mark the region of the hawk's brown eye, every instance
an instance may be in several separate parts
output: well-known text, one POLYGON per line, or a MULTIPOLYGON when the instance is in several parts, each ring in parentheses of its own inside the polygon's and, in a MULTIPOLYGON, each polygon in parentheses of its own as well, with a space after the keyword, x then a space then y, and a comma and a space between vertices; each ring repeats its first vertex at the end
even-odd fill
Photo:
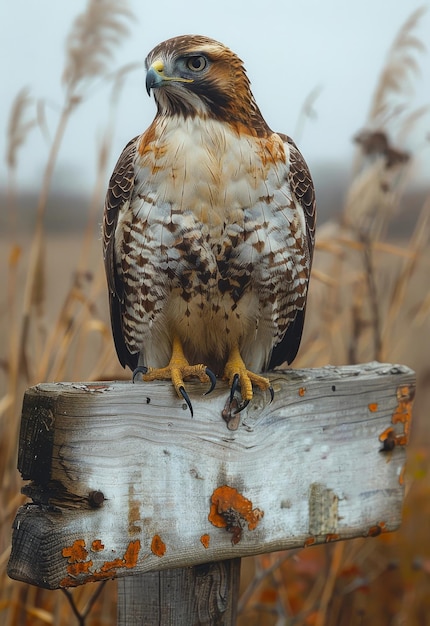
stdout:
POLYGON ((194 56, 187 59, 187 66, 190 70, 195 71, 200 71, 204 69, 206 67, 207 63, 206 58, 202 56, 194 56))

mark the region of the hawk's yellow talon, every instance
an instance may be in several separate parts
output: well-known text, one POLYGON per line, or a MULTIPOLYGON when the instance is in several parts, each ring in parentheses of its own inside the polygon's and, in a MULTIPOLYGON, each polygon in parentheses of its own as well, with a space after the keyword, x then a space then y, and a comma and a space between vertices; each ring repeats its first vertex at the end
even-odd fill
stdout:
POLYGON ((230 385, 232 396, 239 383, 243 402, 249 402, 253 396, 252 386, 254 385, 264 391, 272 388, 271 387, 269 379, 249 371, 246 367, 240 354, 239 348, 236 345, 231 351, 224 370, 223 379, 228 381, 230 385))
POLYGON ((185 390, 184 379, 191 377, 197 377, 202 383, 211 382, 211 387, 207 394, 214 388, 216 380, 214 375, 204 364, 190 365, 184 355, 181 341, 175 335, 172 345, 172 353, 170 361, 166 367, 160 368, 148 368, 147 372, 142 375, 143 380, 147 382, 155 380, 171 380, 177 394, 179 398, 185 399, 190 409, 193 414, 191 404, 185 390))

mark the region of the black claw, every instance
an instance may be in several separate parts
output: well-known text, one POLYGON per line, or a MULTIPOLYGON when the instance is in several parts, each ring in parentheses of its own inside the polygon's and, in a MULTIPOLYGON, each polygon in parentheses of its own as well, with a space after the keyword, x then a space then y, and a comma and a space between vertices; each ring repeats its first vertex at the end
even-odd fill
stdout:
POLYGON ((193 410, 191 402, 189 397, 188 394, 183 386, 181 386, 180 388, 179 386, 179 391, 187 404, 191 413, 191 417, 193 417, 193 410))
POLYGON ((241 403, 236 411, 234 411, 233 415, 236 415, 245 409, 248 405, 250 401, 248 400, 246 400, 242 403, 241 403))
POLYGON ((216 377, 214 373, 208 368, 206 368, 205 372, 208 377, 209 377, 211 382, 211 386, 210 389, 203 395, 207 395, 211 393, 215 387, 216 385, 216 377))
POLYGON ((270 403, 272 403, 274 399, 274 395, 275 395, 272 385, 271 387, 270 385, 268 389, 271 397, 270 403))
POLYGON ((132 382, 135 383, 135 379, 138 374, 146 374, 148 370, 148 368, 144 366, 139 366, 133 371, 132 378, 132 382))
POLYGON ((237 391, 239 384, 239 374, 236 373, 233 378, 233 380, 230 391, 230 403, 232 402, 236 391, 237 391))

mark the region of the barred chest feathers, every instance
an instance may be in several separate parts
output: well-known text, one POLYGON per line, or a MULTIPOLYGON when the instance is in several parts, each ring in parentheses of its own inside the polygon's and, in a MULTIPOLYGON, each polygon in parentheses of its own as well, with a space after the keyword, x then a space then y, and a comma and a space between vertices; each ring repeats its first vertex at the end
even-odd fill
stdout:
POLYGON ((171 336, 177 333, 183 344, 185 353, 190 362, 199 362, 203 359, 216 374, 222 372, 230 347, 230 337, 238 338, 241 351, 248 368, 259 371, 267 364, 273 345, 280 341, 296 308, 305 305, 308 270, 302 254, 306 244, 306 229, 303 211, 293 200, 288 182, 289 148, 276 134, 262 138, 239 132, 225 124, 197 116, 186 119, 179 117, 161 117, 142 135, 135 159, 135 185, 131 201, 122 208, 118 217, 116 243, 117 268, 124 281, 125 300, 124 337, 131 351, 141 351, 141 361, 152 368, 164 365, 171 351, 171 336))

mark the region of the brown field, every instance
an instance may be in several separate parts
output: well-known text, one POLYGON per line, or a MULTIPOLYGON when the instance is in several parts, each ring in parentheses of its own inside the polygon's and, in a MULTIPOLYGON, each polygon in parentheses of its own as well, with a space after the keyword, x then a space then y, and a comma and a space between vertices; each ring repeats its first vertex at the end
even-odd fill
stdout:
MULTIPOLYGON (((415 160, 403 150, 402 138, 421 116, 410 107, 408 90, 402 91, 399 68, 408 66, 412 32, 420 14, 414 15, 399 33, 375 94, 367 124, 372 131, 358 139, 352 181, 346 198, 336 209, 338 220, 319 225, 305 332, 295 368, 377 361, 407 364, 417 372, 417 390, 408 459, 403 527, 396 533, 247 559, 243 561, 238 626, 401 626, 430 626, 430 428, 428 418, 430 403, 429 339, 430 333, 430 194, 419 211, 410 216, 405 191, 415 160), (400 215, 409 235, 388 236, 392 223, 400 215), (393 95, 404 94, 404 109, 391 104, 393 95), (396 81, 389 80, 395 71, 396 81)), ((26 387, 42 381, 112 379, 127 376, 117 363, 109 328, 106 291, 98 229, 106 172, 101 164, 86 230, 72 234, 50 234, 45 219, 46 199, 50 173, 63 132, 73 108, 66 102, 47 165, 47 176, 35 218, 35 233, 25 233, 12 227, 0 238, 0 433, 1 519, 0 536, 0 623, 9 626, 30 626, 84 624, 88 626, 114 626, 116 618, 116 582, 108 582, 98 597, 99 584, 87 584, 67 596, 60 591, 46 591, 7 579, 6 567, 10 551, 11 528, 17 507, 26 500, 20 493, 22 482, 16 468, 16 450, 22 399, 26 387), (86 617, 84 608, 95 601, 86 617)), ((9 143, 19 146, 22 138, 19 110, 28 106, 23 96, 9 143)), ((69 97, 73 99, 74 89, 85 76, 85 63, 78 69, 84 74, 69 73, 69 97)), ((103 42, 103 28, 110 29, 117 17, 114 10, 108 26, 103 25, 104 15, 94 16, 103 42)), ((8 213, 19 217, 19 207, 12 202, 8 213)), ((12 173, 17 164, 10 158, 9 167, 12 173)), ((91 53, 82 41, 84 56, 91 53)))
MULTIPOLYGON (((430 521, 430 489, 429 466, 430 432, 427 416, 430 403, 429 365, 428 358, 430 257, 425 239, 419 245, 414 238, 429 230, 426 222, 408 242, 372 242, 372 260, 381 328, 380 361, 406 363, 417 371, 417 393, 409 453, 408 476, 403 525, 400 531, 374 539, 360 540, 244 560, 242 571, 242 599, 239 625, 276 625, 280 615, 287 615, 293 624, 430 624, 430 542, 427 537, 430 521)), ((13 274, 14 312, 11 320, 10 301, 3 295, 1 303, 0 345, 7 349, 2 354, 1 384, 3 409, 1 425, 2 492, 1 573, 0 609, 9 625, 73 624, 70 605, 61 592, 42 591, 7 579, 5 573, 14 514, 24 499, 19 493, 21 481, 16 468, 16 439, 19 426, 20 402, 25 387, 39 381, 119 378, 127 375, 117 363, 110 336, 106 294, 98 233, 91 238, 91 249, 80 279, 75 280, 84 235, 77 233, 69 235, 48 235, 45 242, 45 284, 27 343, 28 377, 9 371, 14 355, 7 351, 17 345, 24 298, 24 284, 28 274, 30 240, 28 234, 20 239, 21 253, 15 268, 11 262, 17 242, 1 240, 0 266, 7 269, 5 280, 13 274), (11 399, 9 407, 4 403, 8 393, 11 399), (11 374, 16 386, 11 390, 11 374)), ((375 359, 374 338, 375 329, 369 305, 367 268, 363 260, 365 246, 337 224, 328 223, 320 226, 305 336, 295 366, 306 367, 350 362, 353 354, 359 363, 375 359), (353 334, 354 318, 362 319, 360 330, 353 334)), ((85 622, 86 626, 115 624, 115 582, 110 582, 97 600, 85 622)), ((82 609, 95 591, 95 586, 74 590, 77 605, 82 609)))

